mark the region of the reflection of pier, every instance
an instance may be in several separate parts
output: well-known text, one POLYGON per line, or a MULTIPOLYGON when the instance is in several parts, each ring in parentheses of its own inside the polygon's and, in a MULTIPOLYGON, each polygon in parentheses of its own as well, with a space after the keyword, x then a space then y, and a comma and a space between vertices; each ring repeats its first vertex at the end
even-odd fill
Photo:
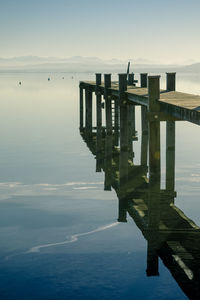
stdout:
MULTIPOLYGON (((112 187, 116 192, 119 200, 119 211, 118 222, 127 222, 127 213, 132 217, 148 243, 147 252, 147 276, 154 276, 159 275, 159 269, 158 258, 160 257, 186 295, 191 299, 200 299, 200 228, 181 211, 173 202, 177 194, 174 190, 175 172, 175 122, 176 118, 160 112, 159 93, 159 76, 148 77, 148 106, 141 104, 141 148, 140 165, 134 165, 134 157, 133 140, 137 140, 135 129, 135 106, 138 102, 129 101, 127 94, 127 82, 125 73, 119 75, 118 95, 113 95, 111 88, 111 78, 109 74, 105 75, 104 84, 105 88, 103 93, 104 101, 102 97, 101 75, 97 73, 95 86, 96 102, 96 127, 92 127, 92 95, 93 87, 80 83, 80 130, 82 137, 90 150, 96 158, 96 172, 104 171, 105 175, 104 189, 110 191, 112 187), (166 176, 165 189, 160 189, 160 121, 166 121, 166 176), (102 126, 102 118, 103 100, 105 104, 105 126, 102 126), (83 116, 83 89, 85 89, 85 123, 83 116)), ((175 74, 168 74, 168 90, 175 90, 175 74)), ((141 74, 142 84, 147 86, 147 79, 146 74, 141 74)))

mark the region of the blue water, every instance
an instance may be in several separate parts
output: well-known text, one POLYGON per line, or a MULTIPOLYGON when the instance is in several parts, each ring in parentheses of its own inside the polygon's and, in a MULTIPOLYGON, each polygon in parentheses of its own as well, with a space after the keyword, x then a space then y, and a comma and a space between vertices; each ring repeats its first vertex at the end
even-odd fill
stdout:
MULTIPOLYGON (((158 277, 146 277, 146 259, 147 244, 140 231, 130 217, 125 225, 117 223, 118 211, 118 200, 114 191, 104 192, 104 173, 95 173, 96 161, 79 135, 79 80, 94 78, 92 74, 16 74, 2 74, 0 76, 0 140, 0 242, 0 299, 150 299, 187 299, 166 267, 160 262, 158 277), (22 85, 17 84, 21 81, 22 85)), ((176 153, 176 177, 177 205, 199 225, 199 183, 200 179, 199 146, 196 137, 199 133, 200 127, 181 122, 177 126, 176 153)), ((198 91, 197 83, 182 76, 179 82, 181 90, 188 91, 185 82, 190 83, 191 91, 198 91)), ((135 145, 137 155, 137 145, 135 145)))

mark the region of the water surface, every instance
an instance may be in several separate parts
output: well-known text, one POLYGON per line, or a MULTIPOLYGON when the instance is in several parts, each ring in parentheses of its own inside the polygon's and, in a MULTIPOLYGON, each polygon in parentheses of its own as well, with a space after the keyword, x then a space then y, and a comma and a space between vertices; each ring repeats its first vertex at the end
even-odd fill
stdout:
MULTIPOLYGON (((8 74, 0 73, 0 137, 1 141, 0 150, 0 238, 1 242, 0 251, 1 264, 0 269, 0 299, 187 299, 167 268, 159 261, 159 277, 146 277, 146 261, 147 243, 139 229, 129 216, 127 223, 118 223, 118 199, 114 191, 104 191, 104 172, 96 173, 96 161, 79 134, 79 80, 94 79, 93 74, 46 74, 22 73, 8 74)), ((198 138, 200 127, 184 122, 176 122, 176 177, 175 188, 177 192, 176 205, 199 226, 199 184, 200 180, 199 145, 198 138)), ((200 87, 197 75, 190 76, 178 75, 177 90, 200 94, 200 87)), ((137 108, 136 128, 138 132, 138 141, 134 142, 135 164, 139 163, 141 137, 139 109, 137 108)), ((162 123, 162 182, 165 177, 165 124, 162 123)))

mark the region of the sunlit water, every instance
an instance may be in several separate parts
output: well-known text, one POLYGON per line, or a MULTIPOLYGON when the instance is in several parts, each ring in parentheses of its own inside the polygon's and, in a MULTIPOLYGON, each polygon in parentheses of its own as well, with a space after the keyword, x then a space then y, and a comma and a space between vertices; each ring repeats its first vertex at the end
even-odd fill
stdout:
MULTIPOLYGON (((146 277, 146 242, 131 218, 124 224, 116 223, 118 211, 118 201, 114 191, 104 192, 104 173, 95 173, 95 159, 79 135, 79 80, 94 79, 93 74, 30 74, 6 74, 0 73, 0 137, 1 141, 0 152, 0 256, 1 260, 0 271, 0 299, 187 299, 160 260, 159 277, 146 277)), ((200 164, 199 157, 199 141, 200 127, 184 122, 176 122, 176 188, 177 194, 176 205, 183 210, 185 214, 199 225, 200 164)), ((191 93, 200 94, 200 86, 199 75, 177 75, 177 90, 191 93)), ((164 182, 165 164, 165 156, 164 152, 165 138, 163 122, 162 151, 162 176, 164 182)), ((134 142, 135 162, 139 161, 140 137, 139 142, 134 142)), ((139 109, 136 130, 140 131, 139 109)))

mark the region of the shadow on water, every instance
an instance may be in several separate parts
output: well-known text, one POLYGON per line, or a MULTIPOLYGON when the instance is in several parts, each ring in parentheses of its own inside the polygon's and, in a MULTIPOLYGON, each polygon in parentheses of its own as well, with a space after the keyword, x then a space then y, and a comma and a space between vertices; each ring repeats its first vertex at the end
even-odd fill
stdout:
MULTIPOLYGON (((105 172, 104 190, 115 190, 119 201, 119 209, 118 222, 127 222, 128 213, 140 230, 143 236, 147 241, 147 259, 146 276, 159 276, 159 258, 160 258, 180 287, 189 299, 200 299, 200 228, 181 211, 175 204, 176 193, 175 188, 175 121, 166 121, 166 171, 165 188, 161 189, 160 135, 160 120, 150 121, 147 118, 147 111, 146 107, 141 107, 141 145, 140 164, 135 166, 134 157, 133 141, 137 140, 135 128, 135 107, 131 104, 124 106, 116 101, 111 101, 113 113, 112 124, 106 123, 106 126, 102 126, 101 113, 101 96, 97 94, 97 123, 97 127, 92 127, 86 111, 86 125, 80 127, 80 133, 87 146, 96 159, 96 172, 105 172)), ((89 97, 87 101, 91 101, 91 97, 89 97)))

